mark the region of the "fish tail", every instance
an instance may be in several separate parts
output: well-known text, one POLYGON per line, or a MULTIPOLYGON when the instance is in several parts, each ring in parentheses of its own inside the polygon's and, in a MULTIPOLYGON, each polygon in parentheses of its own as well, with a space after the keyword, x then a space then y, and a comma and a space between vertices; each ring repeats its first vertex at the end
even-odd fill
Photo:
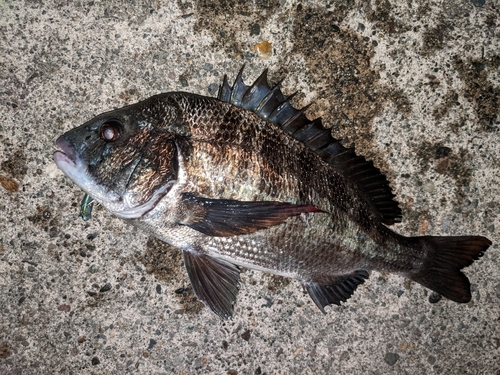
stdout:
POLYGON ((427 255, 422 268, 416 272, 406 275, 411 279, 453 301, 460 303, 468 303, 471 299, 470 283, 468 279, 460 270, 470 265, 482 255, 492 243, 489 239, 479 236, 454 236, 444 237, 424 236, 422 237, 414 237, 426 251, 427 255))

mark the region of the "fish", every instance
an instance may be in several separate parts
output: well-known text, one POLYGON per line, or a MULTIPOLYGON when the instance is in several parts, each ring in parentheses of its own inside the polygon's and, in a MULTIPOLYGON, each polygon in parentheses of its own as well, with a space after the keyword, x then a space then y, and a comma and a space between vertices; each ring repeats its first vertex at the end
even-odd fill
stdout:
POLYGON ((373 271, 394 273, 410 279, 455 302, 466 303, 471 300, 470 281, 461 270, 481 257, 492 242, 484 236, 427 236, 405 237, 389 227, 402 221, 402 213, 385 175, 369 161, 335 139, 320 118, 311 120, 306 116, 307 106, 298 110, 290 103, 293 95, 285 96, 280 85, 269 84, 267 68, 251 85, 245 85, 242 68, 231 86, 226 75, 215 98, 184 92, 166 92, 118 109, 106 112, 63 134, 56 140, 55 163, 83 191, 113 214, 180 250, 195 296, 221 319, 231 319, 241 283, 240 272, 243 267, 298 280, 320 311, 326 313, 325 307, 345 303, 373 271))
POLYGON ((80 217, 81 217, 83 221, 87 221, 91 219, 93 206, 94 202, 93 198, 89 195, 85 194, 81 202, 80 209, 80 217))

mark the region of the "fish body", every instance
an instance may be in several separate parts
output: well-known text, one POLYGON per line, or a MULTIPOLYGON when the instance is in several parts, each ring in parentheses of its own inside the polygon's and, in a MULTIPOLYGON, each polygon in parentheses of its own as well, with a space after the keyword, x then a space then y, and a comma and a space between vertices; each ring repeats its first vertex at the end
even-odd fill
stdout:
POLYGON ((265 71, 251 86, 244 85, 241 73, 230 87, 225 77, 217 98, 177 92, 157 95, 136 104, 103 114, 59 137, 56 143, 61 150, 53 154, 57 165, 80 187, 111 212, 181 250, 195 295, 223 319, 232 315, 240 280, 240 267, 246 267, 299 280, 322 312, 327 305, 344 303, 373 270, 392 272, 405 276, 457 302, 467 302, 471 298, 469 281, 460 270, 482 255, 492 242, 481 236, 438 237, 404 237, 389 229, 389 225, 401 221, 401 213, 387 180, 372 164, 334 139, 319 119, 311 121, 304 115, 305 109, 295 109, 277 86, 270 88, 265 71))

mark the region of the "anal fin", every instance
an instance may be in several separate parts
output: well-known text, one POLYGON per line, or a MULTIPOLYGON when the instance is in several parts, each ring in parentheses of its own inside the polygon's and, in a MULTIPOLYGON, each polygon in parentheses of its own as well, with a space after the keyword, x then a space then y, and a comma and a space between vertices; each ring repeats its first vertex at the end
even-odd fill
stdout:
POLYGON ((340 276, 332 280, 332 284, 324 285, 314 282, 302 282, 303 286, 317 306, 325 315, 326 313, 324 307, 331 304, 339 305, 351 297, 358 285, 362 284, 370 276, 366 270, 357 270, 352 273, 340 276))
POLYGON ((197 298, 212 310, 212 311, 222 319, 228 319, 232 317, 234 306, 239 288, 240 278, 240 270, 234 265, 223 260, 214 258, 207 255, 188 251, 183 251, 185 265, 194 291, 197 298))

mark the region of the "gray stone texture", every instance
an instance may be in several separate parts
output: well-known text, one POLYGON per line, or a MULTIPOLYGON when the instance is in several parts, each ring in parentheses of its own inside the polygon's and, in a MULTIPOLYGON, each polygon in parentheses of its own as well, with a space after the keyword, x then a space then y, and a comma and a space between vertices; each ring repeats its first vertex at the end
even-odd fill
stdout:
POLYGON ((2 1, 0 10, 0 374, 474 374, 500 374, 500 254, 498 248, 500 221, 500 147, 499 124, 500 76, 500 3, 492 0, 390 1, 195 0, 191 1, 2 1), (244 63, 246 82, 252 82, 266 66, 274 83, 282 78, 285 93, 299 92, 293 102, 298 106, 314 103, 308 111, 309 117, 322 117, 336 136, 368 158, 387 174, 403 210, 403 222, 394 228, 404 235, 487 235, 494 243, 487 253, 466 270, 472 284, 472 302, 462 305, 431 295, 430 291, 399 276, 375 272, 344 306, 327 308, 329 314, 323 316, 296 282, 248 270, 242 274, 243 283, 233 320, 222 322, 194 298, 179 252, 118 220, 100 207, 94 207, 93 219, 84 223, 77 215, 83 193, 55 167, 52 157, 57 136, 102 112, 123 106, 162 92, 180 90, 212 96, 225 73, 232 79, 244 63))

